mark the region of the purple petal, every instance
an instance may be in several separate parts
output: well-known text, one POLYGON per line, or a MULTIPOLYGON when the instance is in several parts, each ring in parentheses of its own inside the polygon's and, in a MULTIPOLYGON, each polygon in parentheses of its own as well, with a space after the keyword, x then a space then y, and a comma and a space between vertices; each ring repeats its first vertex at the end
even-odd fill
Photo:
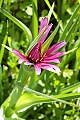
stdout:
POLYGON ((51 71, 57 73, 61 72, 60 71, 59 67, 56 66, 56 65, 44 63, 39 64, 41 65, 41 68, 51 71))
POLYGON ((44 57, 44 60, 51 60, 59 57, 65 54, 65 52, 57 52, 57 53, 50 55, 50 54, 44 57))
POLYGON ((40 65, 36 64, 34 64, 35 70, 37 75, 40 75, 41 71, 40 65))
POLYGON ((26 57, 21 53, 17 50, 12 50, 12 52, 21 58, 24 59, 25 62, 26 58, 26 57))
POLYGON ((18 61, 19 65, 20 64, 23 62, 25 62, 23 61, 25 60, 20 58, 18 61))
POLYGON ((48 25, 48 18, 46 17, 44 18, 42 18, 40 22, 40 25, 39 34, 43 28, 48 25))
POLYGON ((51 27, 52 29, 52 24, 49 24, 46 29, 45 32, 44 36, 41 38, 39 42, 43 43, 45 40, 47 36, 50 31, 51 27))
POLYGON ((57 59, 47 59, 49 60, 45 59, 41 62, 49 62, 47 63, 51 62, 60 63, 61 61, 61 59, 59 58, 55 58, 57 59))
POLYGON ((54 52, 55 52, 65 45, 67 43, 64 41, 60 42, 55 44, 50 48, 46 51, 47 56, 48 55, 54 52))
POLYGON ((20 65, 23 61, 24 63, 26 65, 31 65, 33 64, 29 62, 26 57, 17 50, 12 50, 13 53, 20 57, 18 62, 20 65), (25 61, 26 62, 24 62, 24 61, 25 61))
POLYGON ((27 59, 25 60, 21 58, 18 60, 18 62, 20 65, 23 61, 25 65, 32 65, 32 63, 30 63, 27 59))

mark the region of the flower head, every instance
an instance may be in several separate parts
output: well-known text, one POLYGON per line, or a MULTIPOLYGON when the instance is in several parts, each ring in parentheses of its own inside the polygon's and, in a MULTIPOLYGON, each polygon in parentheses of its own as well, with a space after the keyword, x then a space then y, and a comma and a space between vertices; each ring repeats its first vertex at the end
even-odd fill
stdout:
POLYGON ((44 17, 46 18, 43 18, 41 19, 39 32, 39 34, 42 30, 46 25, 46 27, 41 38, 39 40, 37 44, 28 52, 26 56, 25 56, 17 50, 13 49, 11 49, 8 47, 4 45, 3 46, 7 48, 7 49, 11 51, 18 56, 19 56, 19 60, 18 62, 20 65, 23 61, 25 65, 34 65, 34 67, 36 71, 36 72, 39 76, 41 72, 41 68, 44 69, 54 72, 59 73, 57 72, 61 72, 60 71, 59 67, 55 66, 57 65, 51 64, 52 62, 55 63, 60 63, 61 61, 61 59, 59 57, 65 54, 65 52, 57 52, 57 50, 58 50, 66 44, 66 43, 65 41, 59 42, 55 44, 51 47, 45 51, 42 52, 42 46, 45 41, 46 38, 49 32, 52 27, 52 24, 49 24, 48 26, 48 18, 44 17))

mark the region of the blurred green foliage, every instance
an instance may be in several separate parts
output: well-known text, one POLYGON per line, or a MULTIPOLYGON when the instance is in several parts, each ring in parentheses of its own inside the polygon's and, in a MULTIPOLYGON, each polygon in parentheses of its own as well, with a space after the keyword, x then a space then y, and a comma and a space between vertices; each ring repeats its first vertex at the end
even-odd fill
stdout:
MULTIPOLYGON (((64 39, 65 39, 67 43, 66 47, 64 49, 67 51, 73 48, 77 47, 77 50, 69 54, 62 57, 62 61, 59 65, 59 66, 61 70, 61 75, 58 75, 44 70, 40 76, 37 76, 34 71, 30 79, 30 84, 29 82, 28 87, 39 92, 49 95, 56 95, 60 94, 63 95, 63 90, 66 94, 71 93, 73 94, 80 93, 80 23, 80 9, 73 19, 71 24, 66 33, 65 31, 65 27, 70 22, 68 22, 73 14, 79 3, 79 0, 54 0, 55 2, 54 12, 55 12, 58 18, 56 18, 53 14, 50 20, 50 23, 53 23, 53 27, 51 32, 55 29, 57 25, 59 20, 63 20, 61 26, 54 39, 52 43, 53 44, 64 39), (65 38, 62 36, 63 32, 65 37, 65 38)), ((61 103, 57 102, 53 103, 47 103, 46 104, 42 103, 31 107, 22 113, 19 114, 19 116, 26 120, 28 119, 33 120, 62 120, 79 120, 80 118, 80 108, 75 108, 73 105, 72 107, 68 105, 61 103)), ((6 51, 8 50, 3 50, 3 52, 0 51, 0 55, 2 55, 2 57, 0 63, 0 105, 4 102, 9 95, 17 80, 19 71, 20 65, 17 64, 18 59, 15 55, 10 52, 6 51)), ((10 20, 0 13, 0 49, 2 47, 1 44, 4 43, 11 47, 21 51, 23 53, 25 53, 27 48, 28 44, 27 38, 22 30, 15 24, 10 20), (7 38, 5 38, 6 36, 7 34, 7 38)), ((3 9, 7 10, 10 14, 17 18, 27 26, 29 27, 32 32, 32 0, 0 0, 0 5, 3 9)), ((49 10, 48 1, 52 6, 53 0, 38 0, 38 20, 42 17, 47 16, 49 10)), ((80 106, 80 100, 79 95, 75 95, 67 97, 61 97, 65 99, 65 100, 68 99, 68 101, 74 103, 79 106, 80 106)))

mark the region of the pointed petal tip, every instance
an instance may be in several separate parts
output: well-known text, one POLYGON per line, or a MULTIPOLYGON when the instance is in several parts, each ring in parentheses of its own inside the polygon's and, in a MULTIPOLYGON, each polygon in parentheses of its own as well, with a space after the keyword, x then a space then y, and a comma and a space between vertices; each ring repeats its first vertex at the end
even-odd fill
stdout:
POLYGON ((47 17, 42 17, 41 20, 47 20, 48 22, 48 17, 46 16, 47 17))
POLYGON ((12 52, 16 55, 20 57, 22 60, 23 58, 25 62, 26 61, 26 57, 20 52, 17 50, 13 49, 12 52))
POLYGON ((48 26, 49 28, 49 26, 52 27, 53 25, 51 22, 48 26))
POLYGON ((61 41, 64 43, 65 46, 66 42, 65 40, 61 41))
POLYGON ((59 42, 55 44, 46 51, 47 55, 57 51, 58 50, 63 47, 66 43, 65 41, 60 41, 62 42, 59 42))
POLYGON ((7 49, 12 52, 12 48, 9 47, 3 44, 0 44, 7 49))

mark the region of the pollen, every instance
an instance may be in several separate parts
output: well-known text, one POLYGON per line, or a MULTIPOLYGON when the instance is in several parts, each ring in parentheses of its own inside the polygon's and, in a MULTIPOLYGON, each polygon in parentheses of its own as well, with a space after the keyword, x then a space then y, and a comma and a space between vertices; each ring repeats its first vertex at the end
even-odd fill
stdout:
POLYGON ((31 58, 31 55, 29 55, 29 58, 31 58))
POLYGON ((34 58, 30 58, 33 60, 34 60, 34 58))
POLYGON ((40 59, 36 59, 36 62, 40 61, 38 60, 40 59))
POLYGON ((41 62, 43 60, 43 56, 40 60, 41 62))
POLYGON ((46 55, 46 53, 44 53, 43 56, 44 58, 46 55))

